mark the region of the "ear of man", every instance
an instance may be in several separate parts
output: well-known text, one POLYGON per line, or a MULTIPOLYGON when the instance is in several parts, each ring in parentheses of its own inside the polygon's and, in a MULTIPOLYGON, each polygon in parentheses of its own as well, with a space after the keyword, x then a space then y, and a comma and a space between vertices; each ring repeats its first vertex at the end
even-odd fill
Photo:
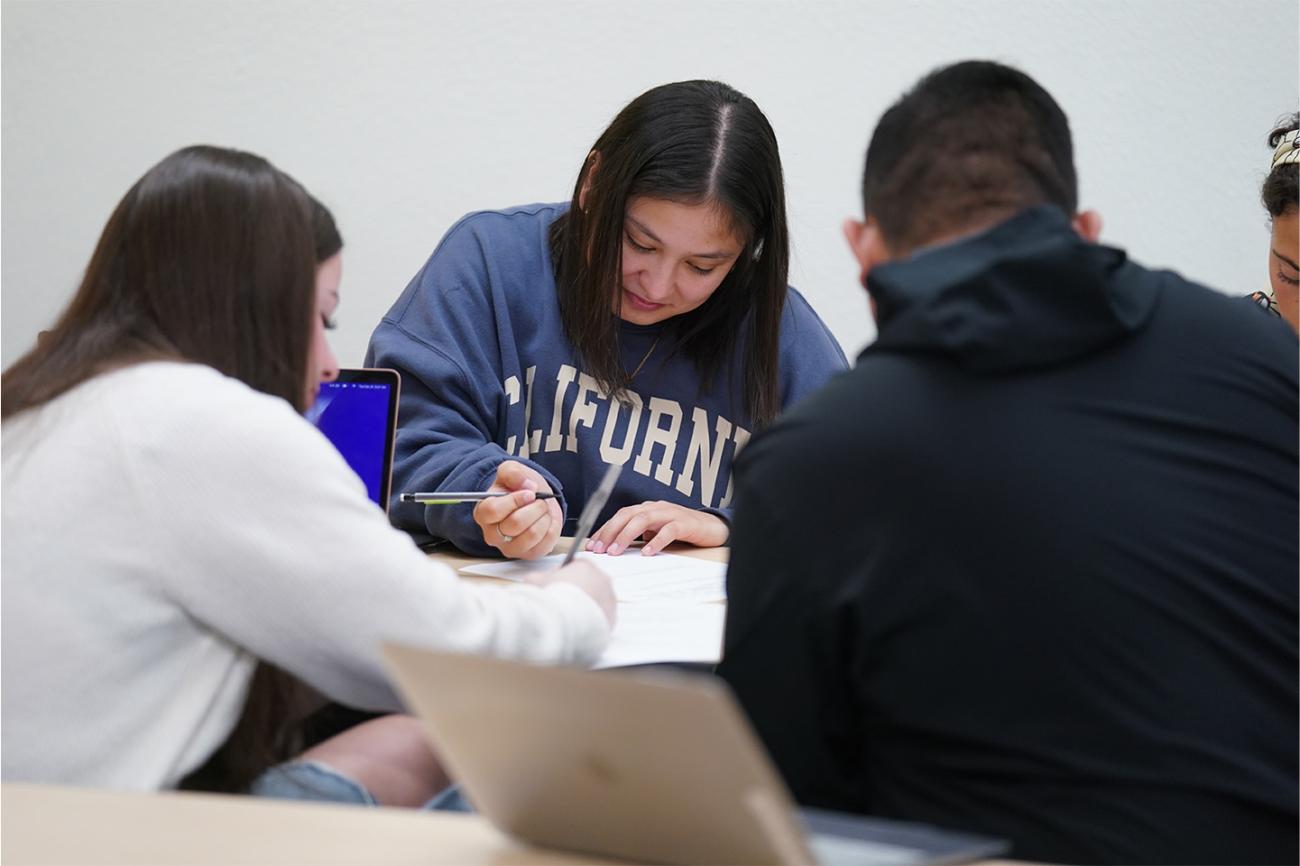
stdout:
POLYGON ((1076 232, 1086 241, 1090 243, 1097 243, 1100 239, 1103 223, 1101 215, 1096 210, 1086 210, 1078 213, 1072 218, 1072 224, 1076 232))
MULTIPOLYGON (((864 222, 847 218, 843 224, 843 231, 851 251, 860 266, 860 284, 866 289, 868 274, 873 267, 890 259, 892 254, 882 236, 876 219, 869 215, 864 222)), ((878 318, 875 300, 867 293, 873 320, 878 318)))

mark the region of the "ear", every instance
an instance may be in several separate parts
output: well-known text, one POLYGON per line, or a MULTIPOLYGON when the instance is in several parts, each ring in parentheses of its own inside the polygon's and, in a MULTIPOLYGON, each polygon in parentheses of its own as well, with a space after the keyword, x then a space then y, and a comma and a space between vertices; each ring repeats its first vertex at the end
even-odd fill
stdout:
POLYGON ((843 224, 843 230, 851 251, 860 265, 863 282, 870 269, 890 259, 892 255, 880 232, 879 227, 874 217, 869 216, 863 223, 853 219, 846 220, 843 224))
POLYGON ((593 150, 589 153, 586 163, 583 184, 579 192, 579 208, 585 212, 587 209, 587 202, 590 190, 593 184, 593 179, 599 166, 600 156, 599 151, 593 150))
POLYGON ((1084 240, 1090 243, 1098 243, 1103 225, 1101 214, 1094 210, 1087 210, 1078 213, 1073 219, 1072 223, 1075 230, 1084 240))

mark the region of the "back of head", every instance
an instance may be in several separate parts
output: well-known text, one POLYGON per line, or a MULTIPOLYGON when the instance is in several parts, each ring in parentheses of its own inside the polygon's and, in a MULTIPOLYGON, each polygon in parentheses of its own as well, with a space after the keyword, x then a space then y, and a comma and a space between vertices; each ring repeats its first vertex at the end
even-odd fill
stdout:
POLYGON ((1070 132, 1066 116, 1049 94, 1029 76, 1010 67, 987 61, 965 61, 930 72, 881 117, 868 148, 862 188, 865 215, 875 218, 885 242, 898 254, 938 240, 986 228, 1031 205, 1054 205, 1072 216, 1077 209, 1077 185, 1070 132))
POLYGON ((1300 207, 1300 131, 1300 113, 1294 113, 1280 119, 1267 138, 1267 145, 1274 150, 1270 165, 1270 170, 1261 188, 1261 200, 1271 218, 1276 218, 1300 207))
POLYGON ((144 359, 170 359, 203 363, 302 409, 314 290, 315 259, 309 200, 299 186, 264 159, 246 152, 197 145, 175 152, 150 169, 123 197, 104 228, 79 289, 53 329, 3 375, 3 417, 42 404, 99 373, 144 359))
POLYGON ((714 205, 744 244, 740 257, 718 289, 703 305, 677 321, 680 350, 695 360, 708 382, 730 350, 746 316, 752 315, 750 361, 746 366, 746 399, 751 413, 760 423, 775 415, 775 341, 786 290, 788 249, 782 168, 775 133, 754 100, 718 81, 692 80, 661 85, 641 94, 619 113, 595 143, 575 186, 572 208, 564 220, 557 250, 560 298, 567 331, 584 356, 594 376, 612 392, 627 386, 627 376, 619 367, 614 327, 608 313, 619 291, 626 209, 632 198, 649 197, 691 205, 714 205))

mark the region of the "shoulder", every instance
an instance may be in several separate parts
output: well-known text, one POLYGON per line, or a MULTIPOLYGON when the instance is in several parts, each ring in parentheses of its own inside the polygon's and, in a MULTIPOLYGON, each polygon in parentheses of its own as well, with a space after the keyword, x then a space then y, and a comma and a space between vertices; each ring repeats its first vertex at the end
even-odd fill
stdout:
POLYGON ((833 334, 803 295, 793 287, 789 287, 781 321, 781 346, 783 352, 798 347, 835 356, 838 360, 841 367, 846 365, 844 354, 833 334))
POLYGON ((474 211, 462 217, 449 228, 434 253, 461 251, 471 248, 478 249, 485 247, 514 246, 527 251, 537 251, 539 240, 545 241, 551 224, 568 210, 568 203, 536 203, 503 209, 474 211))
POLYGON ((150 475, 169 470, 179 477, 204 475, 227 482, 240 478, 292 477, 306 467, 330 466, 342 461, 327 440, 285 400, 258 392, 244 383, 197 363, 154 362, 138 364, 100 378, 98 398, 108 404, 114 423, 150 475))
POLYGON ((286 401, 254 390, 246 384, 200 363, 162 361, 136 364, 101 377, 104 393, 113 395, 120 405, 131 410, 130 415, 148 419, 153 426, 160 428, 172 425, 204 427, 214 418, 222 418, 230 422, 239 422, 246 418, 251 423, 279 422, 299 416, 286 401))
POLYGON ((531 204, 507 209, 475 211, 459 219, 447 232, 385 318, 405 325, 419 333, 427 332, 448 315, 463 315, 476 320, 486 320, 488 307, 498 307, 517 294, 526 293, 535 301, 538 286, 553 278, 549 245, 549 226, 568 209, 568 204, 531 204))
POLYGON ((783 385, 782 403, 787 405, 821 384, 826 377, 847 367, 845 355, 837 340, 800 292, 790 286, 782 315, 779 347, 783 385))
POLYGON ((1263 292, 1244 297, 1226 294, 1190 280, 1175 272, 1166 270, 1149 270, 1132 265, 1126 275, 1126 279, 1149 282, 1160 287, 1160 299, 1151 327, 1172 348, 1180 345, 1188 349, 1219 356, 1225 363, 1234 358, 1256 366, 1270 366, 1287 371, 1294 380, 1298 346, 1295 334, 1279 315, 1270 315, 1269 296, 1263 292))

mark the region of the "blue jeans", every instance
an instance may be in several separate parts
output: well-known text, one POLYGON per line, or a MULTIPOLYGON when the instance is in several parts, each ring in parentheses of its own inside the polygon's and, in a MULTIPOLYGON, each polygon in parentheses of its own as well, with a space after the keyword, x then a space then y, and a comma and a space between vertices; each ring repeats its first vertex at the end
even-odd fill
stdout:
MULTIPOLYGON (((379 805, 373 795, 360 783, 325 763, 303 760, 296 760, 277 765, 268 769, 254 781, 248 790, 251 795, 279 799, 343 803, 371 806, 379 805)), ((460 812, 472 812, 473 808, 462 795, 458 785, 453 785, 440 792, 423 805, 421 809, 460 812)))

